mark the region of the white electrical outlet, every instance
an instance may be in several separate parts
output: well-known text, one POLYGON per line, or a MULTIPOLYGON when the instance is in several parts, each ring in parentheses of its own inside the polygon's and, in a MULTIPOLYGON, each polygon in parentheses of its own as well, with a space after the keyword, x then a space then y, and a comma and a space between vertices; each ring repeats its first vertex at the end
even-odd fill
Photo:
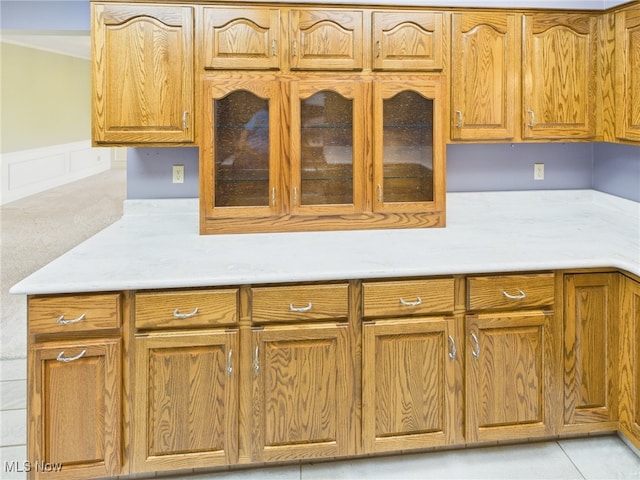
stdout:
POLYGON ((172 180, 173 183, 184 183, 184 165, 173 165, 173 169, 172 180))
POLYGON ((544 180, 544 163, 535 163, 534 166, 534 180, 544 180))

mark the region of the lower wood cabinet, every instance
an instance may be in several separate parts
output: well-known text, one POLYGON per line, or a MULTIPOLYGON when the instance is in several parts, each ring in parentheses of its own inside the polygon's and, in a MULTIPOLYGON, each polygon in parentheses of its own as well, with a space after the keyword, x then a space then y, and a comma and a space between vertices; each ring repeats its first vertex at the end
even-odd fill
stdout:
POLYGON ((619 337, 621 341, 619 352, 620 367, 618 371, 620 397, 619 410, 620 425, 623 433, 640 449, 640 282, 624 276, 620 288, 622 293, 621 298, 622 311, 620 317, 621 324, 619 337))
POLYGON ((91 340, 57 341, 32 345, 29 353, 28 422, 28 458, 34 467, 31 471, 30 478, 62 479, 67 480, 113 476, 120 474, 122 466, 121 443, 121 401, 120 340, 115 338, 99 338, 91 340), (54 470, 42 471, 36 464, 48 464, 54 470))
POLYGON ((579 430, 586 428, 592 431, 598 423, 602 429, 616 429, 617 387, 616 377, 617 365, 617 327, 618 302, 617 289, 618 273, 581 273, 565 275, 564 280, 565 305, 564 310, 564 379, 565 393, 564 416, 565 431, 579 430))
POLYGON ((134 405, 132 422, 133 452, 133 468, 135 472, 170 470, 232 464, 237 461, 238 345, 237 330, 197 330, 192 332, 153 333, 135 339, 134 405))
POLYGON ((362 434, 365 453, 405 450, 451 444, 455 443, 461 422, 461 413, 458 409, 462 388, 461 369, 457 368, 459 357, 456 341, 456 320, 452 317, 425 317, 408 319, 389 319, 365 323, 363 329, 363 363, 362 434))
POLYGON ((351 357, 348 328, 346 324, 304 324, 292 326, 268 326, 252 331, 252 390, 253 394, 252 443, 252 460, 257 462, 340 456, 353 453, 349 447, 350 432, 356 427, 354 421, 356 413, 352 408, 353 390, 353 379, 350 373, 351 357))
POLYGON ((551 325, 553 313, 540 311, 526 311, 494 314, 480 314, 467 317, 466 393, 466 440, 470 442, 525 438, 553 434, 550 414, 552 407, 551 392, 553 388, 552 377, 552 363, 553 359, 551 325))

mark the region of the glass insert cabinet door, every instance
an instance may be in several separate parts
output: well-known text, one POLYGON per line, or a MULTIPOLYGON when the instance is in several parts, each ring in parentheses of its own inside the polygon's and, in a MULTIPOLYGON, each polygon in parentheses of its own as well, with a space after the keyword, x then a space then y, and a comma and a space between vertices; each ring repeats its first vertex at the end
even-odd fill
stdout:
POLYGON ((442 85, 437 81, 424 82, 416 81, 380 81, 374 83, 374 131, 373 135, 374 175, 374 211, 414 212, 431 210, 444 203, 444 132, 442 118, 442 85))
POLYGON ((201 201, 208 215, 259 216, 269 216, 277 213, 280 207, 278 187, 279 169, 279 145, 278 141, 280 97, 278 82, 264 77, 239 79, 232 81, 213 81, 205 83, 208 94, 205 115, 207 126, 204 130, 202 164, 201 201))
POLYGON ((337 82, 319 79, 309 79, 291 82, 291 127, 290 131, 291 183, 289 203, 293 214, 334 214, 361 212, 363 208, 365 191, 363 179, 364 173, 363 147, 364 141, 364 108, 362 83, 358 80, 337 82))

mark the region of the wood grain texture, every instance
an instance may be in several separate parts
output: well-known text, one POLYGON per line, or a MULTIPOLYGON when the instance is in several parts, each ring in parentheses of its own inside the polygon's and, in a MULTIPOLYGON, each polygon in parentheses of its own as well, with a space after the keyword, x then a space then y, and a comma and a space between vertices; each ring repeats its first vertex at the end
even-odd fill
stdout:
POLYGON ((565 374, 565 425, 604 422, 613 421, 616 417, 616 384, 614 371, 617 369, 616 350, 617 279, 616 274, 578 274, 565 276, 564 354, 565 374))
POLYGON ((527 438, 553 434, 553 426, 550 422, 551 392, 552 335, 549 329, 554 315, 540 311, 497 314, 483 314, 467 316, 467 409, 467 441, 486 441, 510 438, 527 438))
POLYGON ((372 282, 363 282, 364 310, 364 317, 422 315, 429 313, 441 313, 454 312, 454 278, 444 278, 442 279, 408 280, 372 282))
POLYGON ((523 100, 522 111, 524 127, 523 139, 590 138, 595 136, 596 105, 595 98, 597 79, 597 22, 598 18, 596 14, 567 14, 538 13, 524 15, 523 32, 523 100))
POLYGON ((120 339, 104 338, 95 340, 65 341, 31 345, 29 352, 30 362, 34 375, 30 376, 29 391, 28 450, 31 462, 62 463, 62 469, 58 472, 39 472, 34 468, 29 478, 75 479, 113 476, 121 473, 121 378, 120 339), (79 356, 84 351, 82 356, 68 363, 57 361, 59 354, 66 358, 79 356))
POLYGON ((640 141, 640 8, 636 1, 630 9, 617 13, 615 17, 616 41, 615 55, 616 63, 616 136, 621 139, 635 141, 640 141))
POLYGON ((519 114, 520 94, 520 15, 516 13, 465 13, 452 13, 451 114, 451 138, 455 140, 504 140, 516 138, 519 114))
POLYGON ((501 275, 483 276, 473 276, 467 278, 467 309, 471 311, 498 310, 517 310, 535 307, 553 306, 554 300, 554 273, 541 273, 539 274, 501 275))
POLYGON ((190 142, 194 140, 193 56, 193 7, 114 5, 96 5, 92 6, 93 98, 93 120, 92 139, 98 143, 190 142))
POLYGON ((202 330, 194 333, 178 333, 156 334, 136 338, 135 391, 133 461, 136 472, 170 470, 230 464, 237 460, 237 428, 238 351, 237 330, 202 330))

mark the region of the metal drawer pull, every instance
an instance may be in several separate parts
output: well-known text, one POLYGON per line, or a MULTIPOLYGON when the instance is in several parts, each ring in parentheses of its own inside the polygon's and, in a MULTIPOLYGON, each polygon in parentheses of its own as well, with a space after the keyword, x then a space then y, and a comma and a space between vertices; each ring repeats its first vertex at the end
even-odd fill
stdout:
POLYGON ((66 320, 64 319, 64 315, 62 315, 57 319, 56 323, 62 325, 67 325, 77 323, 85 319, 86 315, 86 312, 74 319, 66 320))
POLYGON ((188 111, 184 111, 183 113, 182 120, 183 128, 184 130, 188 130, 188 122, 187 124, 188 111))
POLYGON ((535 125, 535 116, 534 112, 530 109, 526 111, 530 116, 530 121, 527 125, 528 127, 533 128, 535 125))
POLYGON ((292 304, 288 305, 291 312, 303 313, 306 312, 310 311, 312 308, 312 304, 313 303, 309 302, 306 306, 302 307, 296 307, 292 304))
POLYGON ((503 291, 504 298, 505 297, 509 299, 518 300, 526 298, 526 293, 519 289, 518 290, 519 293, 516 295, 511 295, 505 291, 503 291))
POLYGON ((228 355, 227 366, 227 373, 229 376, 231 375, 233 370, 232 365, 232 357, 233 349, 229 349, 228 355))
POLYGON ((254 352, 253 367, 255 374, 258 374, 260 369, 259 354, 259 348, 257 345, 254 352))
POLYGON ((458 121, 457 120, 456 128, 461 128, 462 126, 463 120, 463 116, 461 111, 457 109, 456 113, 458 121))
POLYGON ((177 308, 174 310, 173 315, 176 318, 180 319, 184 319, 189 318, 195 316, 198 312, 199 308, 197 306, 192 312, 186 313, 179 313, 179 309, 177 308))
POLYGON ((378 59, 381 55, 382 51, 381 45, 381 41, 379 40, 377 41, 376 42, 376 56, 378 59))
POLYGON ((401 304, 405 306, 411 306, 409 307, 418 306, 422 304, 422 300, 421 297, 418 296, 415 301, 407 301, 402 298, 402 297, 399 299, 401 304))
POLYGON ((479 358, 480 354, 480 348, 477 336, 476 337, 475 333, 471 333, 471 337, 474 342, 474 350, 472 351, 472 355, 477 359, 479 358))
POLYGON ((64 351, 60 352, 57 357, 57 361, 65 363, 68 363, 79 359, 83 357, 86 353, 86 349, 82 350, 78 355, 71 357, 64 357, 64 351))
POLYGON ((448 337, 450 344, 450 350, 449 355, 448 353, 450 359, 453 360, 455 359, 457 355, 457 351, 454 338, 450 335, 448 337))
POLYGON ((277 53, 277 44, 275 39, 273 39, 272 42, 272 56, 274 56, 275 57, 277 53))

